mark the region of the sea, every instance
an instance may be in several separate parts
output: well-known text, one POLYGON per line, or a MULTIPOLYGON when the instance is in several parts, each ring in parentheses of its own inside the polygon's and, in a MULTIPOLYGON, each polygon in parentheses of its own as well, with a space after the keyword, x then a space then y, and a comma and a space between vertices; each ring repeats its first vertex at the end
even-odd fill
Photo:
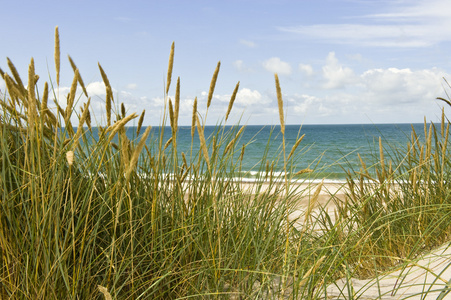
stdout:
MULTIPOLYGON (((296 153, 291 160, 286 169, 288 173, 293 174, 301 170, 309 169, 313 171, 300 176, 298 180, 305 180, 318 181, 323 179, 327 182, 345 182, 347 171, 355 170, 359 171, 361 166, 358 154, 362 157, 368 167, 377 162, 379 157, 379 138, 381 139, 384 150, 384 157, 388 162, 395 152, 406 151, 408 142, 411 137, 412 128, 414 128, 420 140, 424 140, 424 123, 414 124, 351 124, 329 125, 286 125, 285 129, 286 157, 290 152, 292 147, 298 138, 305 134, 305 136, 299 145, 296 153)), ((242 145, 245 145, 244 157, 241 163, 239 176, 250 181, 261 178, 266 169, 266 161, 274 162, 274 176, 283 176, 284 172, 281 126, 273 126, 247 125, 237 143, 234 159, 238 161, 241 154, 242 145)), ((177 138, 177 153, 198 153, 201 145, 196 131, 192 146, 191 126, 179 126, 177 138)), ((156 147, 159 136, 163 133, 163 145, 171 136, 171 127, 153 127, 147 142, 149 148, 156 147)), ((231 131, 235 132, 241 127, 223 126, 205 126, 204 135, 210 147, 214 135, 218 136, 218 130, 231 131)), ((138 140, 141 136, 136 134, 136 127, 127 127, 126 132, 129 139, 138 140)), ((211 146, 208 153, 211 155, 211 146)), ((141 129, 141 135, 145 129, 141 129)))

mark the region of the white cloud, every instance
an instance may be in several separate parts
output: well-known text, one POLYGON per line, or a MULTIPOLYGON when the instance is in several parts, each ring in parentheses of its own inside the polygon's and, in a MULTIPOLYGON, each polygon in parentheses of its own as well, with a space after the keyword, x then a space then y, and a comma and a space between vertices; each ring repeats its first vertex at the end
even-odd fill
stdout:
POLYGON ((131 83, 127 85, 126 88, 132 90, 134 90, 139 86, 135 83, 131 83))
POLYGON ((283 75, 290 75, 292 71, 290 64, 281 60, 281 59, 277 57, 273 57, 263 62, 263 67, 267 70, 271 72, 276 73, 283 75))
POLYGON ((99 96, 106 95, 106 88, 104 82, 100 82, 98 81, 96 82, 92 82, 87 85, 86 88, 88 95, 97 95, 99 96))
POLYGON ((336 57, 334 52, 330 52, 327 57, 326 61, 326 65, 324 65, 322 69, 323 73, 323 76, 326 81, 323 88, 330 89, 342 88, 346 85, 355 82, 355 75, 352 69, 347 67, 343 67, 338 61, 336 57))
POLYGON ((251 90, 247 88, 243 88, 238 91, 235 103, 245 106, 257 104, 261 104, 262 102, 262 95, 256 90, 251 90))
POLYGON ((255 48, 257 46, 256 43, 248 40, 241 39, 240 42, 243 45, 250 48, 255 48))
POLYGON ((235 69, 241 72, 252 72, 252 69, 250 67, 246 66, 242 60, 237 60, 233 62, 233 65, 235 69))
POLYGON ((389 7, 390 11, 382 14, 365 15, 355 19, 360 22, 336 24, 325 24, 305 25, 289 27, 278 27, 279 30, 296 34, 306 38, 322 41, 343 44, 352 44, 364 46, 379 47, 421 47, 430 46, 445 41, 451 41, 451 20, 449 17, 449 11, 451 11, 451 2, 446 0, 423 0, 421 1, 399 1, 389 7))
POLYGON ((299 70, 306 75, 309 76, 313 75, 313 69, 311 65, 305 64, 299 64, 299 70))

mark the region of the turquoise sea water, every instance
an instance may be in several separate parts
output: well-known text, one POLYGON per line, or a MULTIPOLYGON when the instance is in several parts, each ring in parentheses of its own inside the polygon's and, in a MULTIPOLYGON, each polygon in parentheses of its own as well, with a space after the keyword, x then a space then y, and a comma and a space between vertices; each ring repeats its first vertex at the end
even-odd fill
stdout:
MULTIPOLYGON (((389 161, 391 149, 396 148, 405 149, 413 127, 421 139, 424 134, 423 124, 363 124, 341 125, 287 125, 285 131, 286 145, 286 156, 290 151, 292 146, 300 135, 306 134, 298 148, 298 153, 292 166, 288 171, 293 173, 306 168, 315 169, 313 173, 309 174, 311 180, 320 180, 324 178, 329 181, 343 181, 345 177, 345 170, 351 168, 359 170, 360 166, 357 154, 358 152, 369 166, 379 155, 379 136, 386 150, 385 156, 389 161)), ((262 172, 262 159, 266 151, 267 156, 264 161, 263 166, 269 161, 276 160, 283 156, 281 151, 282 137, 280 133, 280 126, 246 126, 237 148, 236 158, 240 155, 241 144, 247 144, 242 167, 243 175, 250 180, 257 177, 259 170, 262 172)), ((177 148, 178 152, 190 153, 191 145, 191 127, 180 126, 177 138, 177 148)), ((162 127, 154 127, 147 143, 149 147, 159 137, 162 127)), ((205 126, 205 137, 207 138, 219 129, 215 126, 205 126)), ((136 127, 127 127, 126 135, 131 139, 136 139, 136 127)), ((193 153, 199 152, 199 140, 196 131, 193 147, 193 153)), ((171 137, 171 127, 164 127, 164 143, 171 137)), ((282 172, 282 160, 280 159, 275 171, 282 172)), ((225 126, 225 132, 233 127, 225 126)))

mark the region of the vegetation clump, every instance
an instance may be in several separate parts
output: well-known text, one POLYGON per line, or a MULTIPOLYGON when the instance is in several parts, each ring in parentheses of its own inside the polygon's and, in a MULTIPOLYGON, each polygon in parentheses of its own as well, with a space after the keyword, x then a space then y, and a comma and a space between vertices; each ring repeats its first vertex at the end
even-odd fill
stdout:
MULTIPOLYGON (((329 204, 336 208, 333 212, 317 203, 322 184, 310 195, 300 184, 294 184, 290 172, 300 159, 298 147, 304 136, 299 137, 287 156, 284 129, 283 99, 277 73, 275 78, 283 144, 279 152, 285 172, 280 177, 276 176, 268 152, 264 152, 259 169, 266 170, 266 176, 259 178, 248 190, 241 182, 241 167, 246 147, 239 142, 244 126, 218 126, 212 136, 205 136, 204 128, 220 67, 218 62, 210 85, 206 116, 200 117, 195 99, 192 115, 191 150, 186 153, 178 151, 177 143, 180 100, 180 77, 176 84, 174 101, 170 97, 174 53, 174 43, 171 48, 165 93, 165 108, 159 133, 153 136, 150 126, 141 131, 145 110, 140 116, 134 113, 127 116, 123 105, 116 112, 112 89, 106 74, 99 63, 99 69, 106 88, 106 126, 92 127, 90 99, 80 73, 73 60, 68 57, 74 73, 69 94, 65 95, 67 106, 62 108, 58 92, 60 77, 60 56, 59 33, 56 27, 55 36, 56 86, 46 81, 41 95, 38 90, 33 58, 29 66, 27 87, 23 83, 13 63, 7 58, 9 73, 0 70, 8 90, 0 98, 0 166, 0 298, 33 299, 177 299, 197 298, 232 299, 272 299, 285 297, 295 299, 328 299, 327 287, 340 278, 374 276, 395 266, 406 265, 415 259, 417 254, 450 240, 450 165, 448 145, 449 125, 443 115, 440 130, 433 124, 425 127, 426 141, 422 142, 414 130, 406 149, 397 149, 388 161, 380 141, 379 162, 368 168, 363 160, 361 170, 349 170, 344 199, 331 193, 329 204), (126 135, 127 126, 139 117, 135 140, 126 135), (163 139, 166 122, 170 124, 171 138, 165 143, 163 139), (300 199, 310 198, 307 207, 300 207, 300 199), (71 126, 74 119, 78 121, 77 127, 71 126), (48 103, 54 99, 54 110, 48 103)), ((239 87, 237 83, 225 116, 227 121, 239 87)), ((314 174, 314 170, 304 169, 299 172, 314 174)))

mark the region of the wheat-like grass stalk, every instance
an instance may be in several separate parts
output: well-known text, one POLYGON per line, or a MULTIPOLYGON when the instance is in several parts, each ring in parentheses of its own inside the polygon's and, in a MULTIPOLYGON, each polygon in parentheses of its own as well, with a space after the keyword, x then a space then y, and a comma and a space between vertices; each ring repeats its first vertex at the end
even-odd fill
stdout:
POLYGON ((236 141, 241 135, 244 130, 245 126, 242 126, 233 139, 229 142, 224 151, 224 154, 228 153, 229 150, 232 149, 232 148, 236 141))
POLYGON ((65 121, 67 125, 68 123, 68 121, 72 113, 73 108, 76 94, 78 79, 78 69, 76 69, 75 72, 73 80, 71 86, 69 95, 67 99, 67 105, 65 111, 65 121))
MULTIPOLYGON (((36 106, 35 85, 35 69, 34 60, 32 57, 31 59, 28 72, 28 119, 29 125, 32 129, 33 128, 37 115, 36 112, 36 106)), ((34 133, 34 128, 30 131, 34 133)))
MULTIPOLYGON (((78 73, 78 81, 86 97, 88 97, 87 91, 86 89, 80 73, 79 71, 78 73)), ((70 56, 68 54, 68 58, 72 68, 74 72, 78 69, 76 65, 70 56)))
POLYGON ((125 106, 123 102, 121 102, 121 118, 125 117, 126 113, 126 111, 125 106))
POLYGON ((26 93, 26 91, 23 83, 17 70, 11 60, 7 57, 7 63, 12 75, 14 79, 17 84, 18 89, 23 96, 21 98, 25 97, 26 93))
POLYGON ((295 175, 301 175, 306 173, 310 173, 314 171, 313 170, 309 168, 304 168, 306 169, 302 169, 295 173, 295 175))
MULTIPOLYGON (((5 84, 10 96, 12 99, 16 99, 23 98, 20 91, 19 90, 11 77, 6 73, 4 75, 5 84)), ((24 105, 27 106, 28 104, 24 102, 24 105)))
MULTIPOLYGON (((91 116, 88 105, 85 102, 82 109, 81 108, 82 114, 83 114, 85 110, 87 111, 86 122, 87 125, 90 131, 92 129, 91 126, 91 116)), ((89 96, 88 101, 89 103, 91 98, 89 96)))
POLYGON ((193 140, 194 136, 196 124, 197 114, 197 97, 195 97, 193 107, 192 118, 191 133, 191 137, 193 140))
POLYGON ((208 109, 211 103, 217 79, 220 68, 221 63, 220 60, 217 64, 216 68, 213 75, 210 85, 207 102, 207 109, 208 109))
POLYGON ((59 87, 60 81, 60 40, 58 26, 56 26, 55 29, 55 38, 54 57, 55 62, 56 76, 57 84, 59 87))
POLYGON ((295 143, 292 148, 287 158, 288 161, 294 153, 298 146, 305 136, 305 134, 303 134, 295 143))
POLYGON ((203 129, 200 123, 199 124, 199 120, 196 115, 196 124, 200 142, 202 151, 204 158, 207 163, 208 168, 210 171, 210 164, 207 146, 206 141, 204 135, 203 129))
POLYGON ((310 278, 309 278, 312 273, 315 273, 316 269, 320 266, 326 257, 327 256, 322 256, 308 271, 304 274, 301 280, 298 284, 298 286, 303 286, 307 283, 310 278))
POLYGON ((173 42, 171 46, 171 49, 169 59, 167 77, 166 89, 166 93, 167 95, 170 87, 172 75, 173 68, 174 56, 175 42, 173 42))
POLYGON ((232 94, 228 107, 226 114, 226 116, 225 120, 227 121, 229 115, 232 109, 237 93, 239 88, 240 82, 238 82, 232 94))
POLYGON ((243 160, 246 146, 243 142, 243 144, 241 149, 240 158, 241 163, 243 160))
POLYGON ((143 122, 145 114, 145 108, 142 112, 138 121, 137 129, 136 134, 139 135, 143 122))
POLYGON ((169 110, 170 124, 172 131, 173 136, 175 133, 175 121, 174 110, 172 102, 172 101, 169 97, 169 102, 168 100, 169 106, 169 110))
POLYGON ((72 166, 74 161, 74 152, 71 150, 70 150, 66 152, 66 159, 67 161, 69 166, 72 166))
POLYGON ((284 114, 283 109, 283 102, 281 90, 279 80, 277 73, 275 75, 275 81, 277 96, 278 105, 280 122, 281 126, 281 131, 283 135, 285 132, 284 114))
POLYGON ((164 152, 169 146, 171 144, 173 140, 173 136, 171 136, 167 141, 164 146, 163 149, 164 152))
POLYGON ((83 126, 86 121, 88 118, 89 114, 89 110, 88 108, 90 104, 91 98, 88 98, 88 102, 86 103, 85 108, 82 113, 81 118, 80 116, 78 127, 75 135, 73 139, 74 143, 73 142, 72 150, 75 150, 78 145, 78 142, 81 135, 83 131, 83 126))
POLYGON ((128 169, 126 173, 126 179, 128 179, 131 173, 134 169, 138 161, 139 156, 144 146, 145 145, 151 129, 151 126, 148 126, 142 136, 131 157, 130 162, 128 169))
POLYGON ((110 131, 110 134, 108 139, 108 143, 111 142, 111 141, 116 133, 122 128, 131 120, 137 117, 138 117, 138 115, 134 113, 130 115, 129 115, 124 118, 120 120, 114 124, 108 127, 108 131, 110 131))
POLYGON ((174 106, 174 122, 175 132, 177 132, 178 126, 179 109, 180 105, 180 77, 178 77, 176 87, 175 99, 174 106))
POLYGON ((113 99, 112 88, 110 84, 109 80, 105 72, 101 66, 99 62, 98 65, 98 66, 104 83, 106 88, 106 106, 107 122, 107 126, 110 126, 111 124, 111 117, 112 103, 113 99))

